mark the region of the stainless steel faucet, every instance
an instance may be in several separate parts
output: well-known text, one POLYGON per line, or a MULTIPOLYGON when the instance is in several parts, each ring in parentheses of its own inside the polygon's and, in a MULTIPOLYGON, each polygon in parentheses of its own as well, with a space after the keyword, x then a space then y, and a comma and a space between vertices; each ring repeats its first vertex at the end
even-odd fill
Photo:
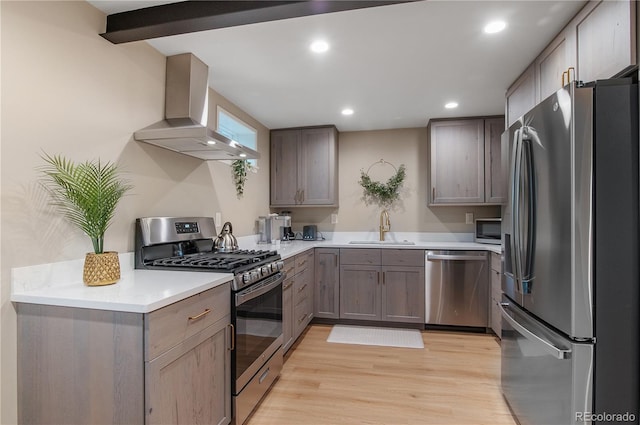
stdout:
POLYGON ((391 227, 389 215, 387 211, 383 210, 380 215, 379 239, 379 240, 384 242, 385 234, 385 233, 390 231, 391 227))

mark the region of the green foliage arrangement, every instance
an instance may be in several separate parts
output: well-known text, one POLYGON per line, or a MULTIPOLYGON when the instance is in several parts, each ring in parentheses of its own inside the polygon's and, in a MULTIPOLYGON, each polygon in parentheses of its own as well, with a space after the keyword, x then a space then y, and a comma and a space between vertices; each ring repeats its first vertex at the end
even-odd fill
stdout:
POLYGON ((236 193, 238 198, 242 197, 244 193, 244 186, 248 178, 246 173, 252 169, 251 163, 247 160, 234 160, 231 165, 232 169, 234 183, 236 188, 236 193))
POLYGON ((95 253, 100 254, 104 252, 104 235, 112 220, 116 206, 123 195, 133 187, 129 182, 121 177, 121 172, 116 164, 108 162, 104 163, 99 160, 95 160, 75 163, 59 155, 51 156, 45 153, 42 157, 46 164, 39 169, 43 176, 42 184, 52 197, 51 204, 55 206, 74 224, 86 233, 91 239, 95 253))
POLYGON ((401 188, 406 175, 406 171, 403 163, 397 170, 394 176, 391 177, 385 184, 372 180, 365 170, 361 170, 361 176, 358 183, 363 187, 365 200, 368 203, 377 203, 383 206, 388 206, 399 198, 401 188))

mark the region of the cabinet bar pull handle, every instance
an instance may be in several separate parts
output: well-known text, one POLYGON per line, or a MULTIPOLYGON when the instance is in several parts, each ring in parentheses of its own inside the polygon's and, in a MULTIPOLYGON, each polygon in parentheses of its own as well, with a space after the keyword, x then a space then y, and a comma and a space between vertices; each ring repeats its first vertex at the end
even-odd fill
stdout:
POLYGON ((298 324, 305 320, 305 318, 308 316, 305 314, 299 319, 298 320, 298 324))
POLYGON ((432 202, 435 201, 435 187, 433 187, 432 190, 432 202))
POLYGON ((201 313, 197 315, 188 317, 188 320, 193 321, 197 320, 203 317, 211 312, 212 310, 207 308, 201 313))
POLYGON ((302 287, 298 289, 298 293, 299 293, 304 290, 307 286, 307 283, 305 283, 302 287))
POLYGON ((386 272, 382 272, 382 281, 383 285, 386 284, 386 272))
POLYGON ((270 371, 270 368, 267 368, 264 373, 263 373, 259 379, 259 383, 261 384, 266 378, 268 375, 270 371))
POLYGON ((231 345, 229 349, 227 350, 232 351, 235 349, 235 328, 233 324, 229 324, 228 326, 230 327, 231 331, 231 345))

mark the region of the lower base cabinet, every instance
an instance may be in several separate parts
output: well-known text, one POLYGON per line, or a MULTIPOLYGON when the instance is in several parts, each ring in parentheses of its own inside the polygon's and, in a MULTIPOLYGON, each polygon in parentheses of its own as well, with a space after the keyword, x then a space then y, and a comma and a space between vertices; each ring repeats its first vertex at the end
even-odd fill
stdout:
POLYGON ((340 253, 340 249, 336 248, 315 248, 315 277, 314 300, 314 316, 318 318, 333 319, 338 319, 340 312, 339 308, 340 302, 340 283, 339 268, 340 264, 339 259, 340 253))
POLYGON ((311 321, 314 316, 314 250, 312 249, 285 260, 284 270, 287 276, 283 284, 283 351, 286 353, 311 321))
POLYGON ((225 425, 231 422, 230 340, 230 284, 226 283, 147 314, 17 303, 18 354, 18 423, 23 424, 163 424, 194 423, 225 425), (211 313, 195 317, 208 309, 211 313))
POLYGON ((501 271, 501 260, 500 255, 492 252, 491 255, 491 271, 490 269, 491 279, 490 316, 490 326, 494 333, 499 337, 501 337, 501 329, 502 321, 500 305, 502 293, 501 284, 501 280, 502 276, 501 271))
POLYGON ((425 299, 424 250, 392 249, 345 248, 340 250, 340 319, 346 319, 412 323, 424 323, 425 299))

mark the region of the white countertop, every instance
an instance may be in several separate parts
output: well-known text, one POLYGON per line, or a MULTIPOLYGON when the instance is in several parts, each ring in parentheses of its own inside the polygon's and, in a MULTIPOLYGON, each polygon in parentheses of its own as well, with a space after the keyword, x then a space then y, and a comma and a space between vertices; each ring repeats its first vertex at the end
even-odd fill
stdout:
MULTIPOLYGON (((155 270, 134 270, 134 253, 120 253, 121 279, 113 285, 89 287, 82 282, 83 259, 12 269, 12 284, 11 301, 16 302, 141 313, 147 313, 233 280, 233 275, 224 273, 155 270)), ((457 250, 482 250, 501 254, 501 246, 475 243, 471 234, 427 233, 390 233, 386 235, 386 241, 413 241, 415 245, 375 244, 350 244, 349 241, 376 241, 379 234, 371 232, 340 232, 332 233, 324 232, 326 240, 281 242, 280 244, 257 244, 257 236, 238 237, 239 247, 245 249, 277 250, 284 260, 315 247, 340 248, 428 249, 457 250)))
POLYGON ((303 252, 311 248, 321 247, 332 248, 372 248, 395 249, 454 250, 482 250, 502 254, 501 245, 482 244, 473 242, 473 235, 464 233, 459 234, 451 233, 434 233, 400 232, 387 234, 385 238, 386 244, 371 243, 355 244, 349 242, 356 241, 376 242, 378 237, 378 233, 366 232, 342 232, 330 233, 324 233, 325 240, 309 241, 298 240, 273 244, 258 244, 256 237, 244 237, 238 238, 240 248, 247 249, 277 250, 280 255, 285 259, 303 252), (409 241, 415 243, 411 245, 401 244, 393 244, 393 241, 400 242, 409 241))
POLYGON ((83 259, 12 269, 12 286, 11 301, 16 302, 96 309, 140 313, 147 313, 233 280, 233 274, 155 270, 134 270, 134 258, 133 253, 120 254, 121 279, 113 285, 99 286, 86 286, 82 281, 83 259))

